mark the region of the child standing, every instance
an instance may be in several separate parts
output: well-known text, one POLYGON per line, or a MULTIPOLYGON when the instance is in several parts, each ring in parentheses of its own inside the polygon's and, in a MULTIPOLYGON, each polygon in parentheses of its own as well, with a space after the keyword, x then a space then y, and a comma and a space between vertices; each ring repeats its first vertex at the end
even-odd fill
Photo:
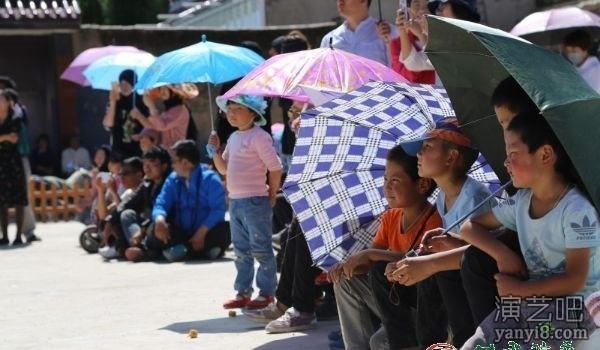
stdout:
POLYGON ((239 129, 231 135, 223 153, 218 148, 220 141, 217 135, 211 135, 208 145, 218 150, 212 157, 218 172, 227 176, 227 187, 230 199, 229 206, 232 240, 236 256, 235 264, 237 271, 234 287, 237 292, 235 298, 223 303, 225 309, 246 307, 250 309, 263 308, 273 302, 277 283, 276 270, 276 263, 271 243, 272 229, 272 210, 281 181, 282 168, 270 135, 259 127, 266 123, 264 113, 267 105, 263 97, 242 95, 228 100, 217 97, 217 103, 222 110, 226 111, 228 123, 239 129), (251 300, 253 290, 252 285, 254 277, 254 258, 260 263, 256 276, 256 283, 259 289, 259 294, 255 299, 251 300), (268 170, 268 187, 264 182, 268 170))
MULTIPOLYGON (((492 312, 479 327, 476 334, 465 344, 465 350, 493 342, 502 347, 512 340, 522 344, 518 339, 508 339, 496 333, 494 329, 534 328, 538 327, 528 314, 533 311, 539 311, 535 317, 550 322, 556 327, 559 320, 563 321, 558 327, 582 327, 592 331, 596 328, 588 317, 583 318, 583 324, 569 324, 569 316, 560 318, 559 299, 555 300, 546 297, 565 297, 579 295, 585 298, 600 288, 600 268, 596 262, 600 241, 599 218, 596 210, 582 192, 575 184, 578 180, 568 156, 550 127, 541 116, 534 114, 519 114, 509 123, 504 135, 507 157, 505 164, 515 187, 521 188, 514 196, 495 208, 489 213, 473 218, 464 224, 460 232, 462 238, 493 257, 497 263, 499 272, 495 277, 500 297, 510 295, 520 298, 546 298, 543 310, 535 304, 517 305, 521 317, 500 320, 496 319, 496 312, 492 312), (487 231, 503 226, 518 232, 520 246, 525 262, 514 252, 487 231)), ((530 339, 537 341, 546 339, 530 339)))

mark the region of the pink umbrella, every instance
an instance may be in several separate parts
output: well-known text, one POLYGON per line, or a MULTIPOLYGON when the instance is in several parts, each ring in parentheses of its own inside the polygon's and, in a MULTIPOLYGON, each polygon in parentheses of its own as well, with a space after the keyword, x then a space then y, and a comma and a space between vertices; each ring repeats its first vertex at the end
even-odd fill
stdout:
POLYGON ((375 61, 337 49, 327 48, 321 48, 284 54, 272 57, 254 69, 226 93, 222 98, 231 98, 241 94, 284 97, 307 103, 310 99, 301 86, 323 90, 332 90, 342 92, 349 92, 361 86, 369 81, 406 82, 404 78, 389 68, 375 61))
POLYGON ((535 13, 529 15, 522 20, 511 30, 511 34, 519 36, 538 44, 556 44, 561 42, 565 34, 572 30, 579 28, 586 28, 593 32, 600 32, 600 17, 593 13, 576 7, 563 7, 535 13))
POLYGON ((135 52, 142 51, 132 46, 117 46, 109 45, 109 46, 93 48, 88 49, 80 53, 71 63, 62 74, 60 78, 64 80, 67 80, 83 86, 89 86, 90 83, 83 74, 83 71, 91 64, 95 61, 106 56, 112 55, 123 52, 135 52))

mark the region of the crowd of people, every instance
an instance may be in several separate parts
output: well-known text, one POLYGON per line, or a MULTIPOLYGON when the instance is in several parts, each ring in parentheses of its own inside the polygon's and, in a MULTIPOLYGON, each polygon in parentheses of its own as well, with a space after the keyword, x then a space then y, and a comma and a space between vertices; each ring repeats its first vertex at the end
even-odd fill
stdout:
MULTIPOLYGON (((280 267, 273 251, 272 237, 279 212, 292 210, 279 193, 291 161, 301 113, 310 105, 280 98, 277 106, 264 97, 243 95, 228 99, 218 97, 217 133, 210 136, 206 149, 211 164, 200 163, 205 148, 193 142, 194 126, 186 101, 199 95, 193 84, 170 84, 138 95, 133 87, 137 77, 131 69, 121 72, 111 92, 103 125, 111 134, 111 144, 98 147, 91 158, 75 134, 61 156, 60 169, 68 184, 90 181, 94 195, 77 203, 84 220, 94 227, 82 233, 82 247, 107 259, 119 258, 135 262, 162 258, 172 262, 190 258, 217 259, 232 245, 235 258, 234 297, 222 303, 225 309, 241 308, 248 319, 264 324, 268 333, 294 332, 316 326, 317 308, 323 301, 322 291, 315 281, 325 277, 331 285, 325 292, 336 308, 342 330, 330 334, 330 349, 424 349, 435 343, 450 343, 457 348, 474 349, 492 344, 507 348, 510 339, 498 339, 496 328, 530 328, 524 320, 498 319, 498 306, 503 297, 512 296, 521 300, 544 296, 551 307, 541 313, 552 323, 559 300, 572 296, 587 297, 600 289, 600 269, 595 260, 600 241, 598 215, 560 142, 531 99, 512 77, 499 83, 490 102, 502 127, 507 155, 505 164, 517 193, 498 204, 487 188, 467 174, 479 153, 453 117, 441 121, 419 141, 394 147, 387 155, 383 191, 389 207, 370 246, 332 267, 326 274, 313 265, 306 239, 294 215, 285 224, 280 267), (279 107, 283 110, 283 133, 276 149, 271 132, 271 109, 279 107), (579 229, 587 223, 593 232, 582 239, 579 229), (433 205, 428 200, 436 188, 440 191, 433 205)), ((321 47, 334 47, 380 62, 414 83, 440 84, 440 79, 424 51, 428 41, 427 14, 480 22, 475 0, 407 0, 407 8, 398 10, 393 24, 369 17, 370 0, 337 0, 338 9, 345 22, 322 38, 321 47)), ((12 244, 37 240, 33 213, 29 221, 26 180, 30 175, 28 155, 33 173, 47 178, 57 175, 47 135, 40 135, 32 152, 27 149, 27 113, 10 78, 0 79, 0 220, 3 234, 0 244, 8 244, 8 208, 16 208, 17 235, 12 244)), ((594 90, 600 91, 600 61, 590 53, 591 39, 586 31, 577 30, 564 37, 564 54, 594 90)), ((308 39, 298 30, 272 40, 269 56, 311 49, 308 39)), ((581 306, 576 322, 555 322, 554 327, 585 329, 590 337, 599 335, 591 313, 581 306)), ((240 45, 263 54, 257 43, 245 42, 240 45)), ((523 315, 535 312, 529 304, 521 304, 523 315)), ((577 349, 592 349, 592 340, 579 344, 577 349)), ((223 84, 223 93, 238 81, 223 84)))

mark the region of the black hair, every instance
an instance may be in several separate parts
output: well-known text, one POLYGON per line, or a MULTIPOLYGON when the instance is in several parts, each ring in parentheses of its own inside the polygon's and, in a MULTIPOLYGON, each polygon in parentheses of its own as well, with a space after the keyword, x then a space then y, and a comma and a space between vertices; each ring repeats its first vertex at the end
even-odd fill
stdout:
POLYGON ((282 35, 277 37, 271 42, 271 48, 273 48, 278 54, 282 52, 282 50, 281 48, 286 36, 282 35))
POLYGON ((154 146, 149 149, 143 154, 143 159, 154 160, 158 160, 163 164, 167 164, 170 169, 171 165, 171 158, 168 152, 164 147, 160 146, 154 146))
POLYGON ((240 43, 239 46, 242 47, 246 48, 254 52, 259 55, 259 56, 264 57, 262 50, 258 43, 254 41, 244 41, 240 43))
MULTIPOLYGON (((95 159, 95 154, 98 150, 102 150, 105 154, 105 158, 103 163, 98 166, 99 171, 104 172, 108 172, 108 166, 109 160, 111 156, 111 147, 108 145, 104 144, 97 148, 94 152, 94 157, 95 159)), ((40 137, 42 136, 41 134, 40 137)))
POLYGON ((7 76, 0 76, 0 84, 4 85, 5 89, 6 88, 16 89, 16 84, 13 79, 7 76))
POLYGON ((557 159, 554 167, 555 171, 561 175, 565 181, 581 185, 582 183, 574 168, 573 164, 559 140, 554 132, 543 116, 523 113, 520 113, 512 119, 506 130, 519 134, 521 141, 528 146, 529 153, 533 153, 543 146, 548 145, 552 147, 557 159))
POLYGON ((17 91, 15 89, 11 88, 8 88, 4 89, 5 94, 4 96, 10 101, 16 104, 17 103, 19 102, 19 95, 17 91))
POLYGON ((457 150, 461 161, 460 166, 456 173, 462 176, 467 174, 470 169, 477 159, 479 154, 479 151, 475 149, 456 144, 450 141, 442 140, 442 144, 445 150, 457 150))
POLYGON ((178 140, 171 148, 177 157, 187 160, 195 166, 199 165, 200 159, 200 153, 195 141, 191 140, 178 140))
POLYGON ((448 1, 456 18, 462 20, 478 23, 480 22, 481 18, 476 9, 471 9, 468 4, 464 1, 448 1))
POLYGON ((571 32, 566 35, 563 40, 563 46, 571 46, 578 47, 587 52, 590 50, 592 43, 591 37, 589 33, 583 29, 579 29, 571 32))
POLYGON ((137 81, 137 75, 134 71, 130 69, 126 69, 121 72, 119 76, 119 82, 124 81, 128 82, 132 87, 134 86, 137 81))
POLYGON ((505 107, 511 112, 516 113, 539 114, 539 109, 523 89, 513 77, 508 77, 500 82, 494 90, 491 100, 491 104, 495 107, 505 107))
POLYGON ((112 150, 109 156, 109 162, 114 163, 122 163, 124 158, 122 153, 118 151, 116 151, 112 150))
POLYGON ((287 35, 281 45, 281 53, 287 53, 296 52, 309 49, 309 45, 307 41, 299 36, 295 35, 287 35))
POLYGON ((183 100, 181 96, 169 88, 169 98, 164 101, 163 100, 164 107, 165 105, 165 110, 168 110, 179 105, 183 105, 183 100))
POLYGON ((143 162, 141 158, 137 156, 134 156, 123 160, 123 166, 126 166, 130 168, 134 173, 138 173, 138 172, 143 174, 143 162))
MULTIPOLYGON (((413 181, 417 181, 421 178, 418 173, 417 157, 412 156, 408 155, 399 144, 388 151, 386 158, 387 162, 392 162, 400 166, 413 181)), ((430 196, 436 188, 436 185, 434 181, 430 181, 430 187, 427 192, 425 196, 430 196)))

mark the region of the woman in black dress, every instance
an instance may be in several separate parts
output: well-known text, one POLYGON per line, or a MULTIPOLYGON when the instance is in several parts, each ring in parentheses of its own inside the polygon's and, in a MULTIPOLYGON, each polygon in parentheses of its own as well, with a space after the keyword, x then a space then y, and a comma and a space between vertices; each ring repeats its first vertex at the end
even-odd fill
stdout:
POLYGON ((21 236, 24 216, 24 207, 28 204, 24 170, 18 148, 18 137, 21 126, 21 120, 13 117, 13 111, 6 94, 6 90, 0 90, 0 225, 2 229, 3 236, 0 240, 0 245, 4 245, 8 244, 8 209, 12 207, 16 208, 16 213, 17 233, 12 245, 18 245, 23 243, 21 236))

